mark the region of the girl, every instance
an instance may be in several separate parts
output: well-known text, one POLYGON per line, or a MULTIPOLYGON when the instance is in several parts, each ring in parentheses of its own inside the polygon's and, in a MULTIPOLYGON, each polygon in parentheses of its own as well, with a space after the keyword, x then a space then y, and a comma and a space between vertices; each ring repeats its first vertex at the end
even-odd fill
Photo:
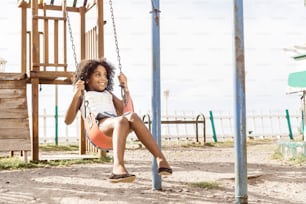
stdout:
MULTIPOLYGON (((111 182, 133 182, 137 176, 129 174, 124 164, 124 156, 126 141, 128 135, 130 131, 134 131, 137 137, 156 159, 158 167, 158 173, 161 175, 171 175, 172 171, 165 157, 159 148, 150 132, 141 119, 136 113, 132 112, 122 115, 125 101, 118 98, 111 92, 113 89, 114 67, 104 59, 102 60, 86 60, 80 63, 78 67, 76 80, 75 81, 75 90, 74 95, 66 113, 65 122, 67 125, 72 123, 77 114, 78 110, 82 109, 82 104, 85 97, 88 102, 89 107, 94 114, 98 122, 99 129, 107 136, 112 137, 113 147, 113 167, 111 176, 109 178, 111 182)), ((128 85, 126 76, 121 72, 118 77, 121 88, 122 86, 124 98, 129 97, 128 85)))

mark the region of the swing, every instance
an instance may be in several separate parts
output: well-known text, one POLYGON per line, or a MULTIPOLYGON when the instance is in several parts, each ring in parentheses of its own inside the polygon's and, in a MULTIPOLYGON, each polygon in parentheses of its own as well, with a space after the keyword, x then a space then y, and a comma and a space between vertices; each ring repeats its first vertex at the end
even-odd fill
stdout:
MULTIPOLYGON (((82 113, 82 117, 84 121, 85 130, 86 136, 89 140, 91 144, 100 149, 105 150, 111 150, 112 148, 112 137, 107 136, 99 129, 98 122, 99 122, 96 118, 96 117, 90 110, 88 105, 89 103, 88 101, 84 101, 84 113, 82 113)), ((123 111, 123 115, 127 114, 134 111, 132 100, 129 93, 129 95, 126 101, 123 111)))
MULTIPOLYGON (((94 146, 99 149, 104 150, 110 150, 113 148, 112 145, 112 137, 107 136, 99 129, 98 122, 99 122, 96 118, 96 117, 91 111, 89 107, 89 102, 87 101, 83 101, 84 111, 82 112, 81 113, 85 128, 85 133, 87 138, 93 146, 94 146)), ((134 112, 134 109, 132 99, 130 95, 130 93, 126 95, 125 96, 123 88, 121 85, 121 95, 123 99, 124 105, 123 114, 121 115, 125 115, 129 113, 134 112)), ((118 43, 115 23, 112 5, 112 1, 110 0, 109 0, 113 29, 114 36, 116 48, 117 57, 119 70, 120 70, 120 74, 122 71, 122 66, 120 61, 119 48, 118 43)), ((75 64, 77 68, 77 61, 74 46, 71 27, 69 17, 67 11, 67 20, 70 34, 70 38, 72 43, 72 46, 74 53, 75 64)))

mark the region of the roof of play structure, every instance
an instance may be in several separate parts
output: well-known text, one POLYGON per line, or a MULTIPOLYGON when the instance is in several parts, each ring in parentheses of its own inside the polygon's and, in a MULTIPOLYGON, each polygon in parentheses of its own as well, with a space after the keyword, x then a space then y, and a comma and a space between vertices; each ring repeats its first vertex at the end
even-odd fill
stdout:
MULTIPOLYGON (((91 2, 93 1, 91 0, 66 0, 66 2, 67 6, 76 7, 80 7, 85 6, 91 2)), ((63 1, 64 0, 49 0, 47 1, 41 0, 38 1, 39 4, 43 4, 46 3, 44 4, 55 5, 61 5, 63 1)), ((19 0, 22 1, 30 3, 32 1, 30 0, 19 0)))

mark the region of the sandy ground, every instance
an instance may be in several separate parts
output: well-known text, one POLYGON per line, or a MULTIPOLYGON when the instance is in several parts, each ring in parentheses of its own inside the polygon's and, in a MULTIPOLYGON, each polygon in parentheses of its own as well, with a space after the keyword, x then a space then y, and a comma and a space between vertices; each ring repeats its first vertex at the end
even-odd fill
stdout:
MULTIPOLYGON (((234 167, 235 159, 235 151, 233 147, 187 147, 177 146, 162 148, 173 168, 174 172, 172 176, 162 179, 162 190, 153 190, 151 164, 152 158, 146 149, 129 149, 126 153, 126 160, 128 171, 137 175, 136 182, 128 184, 111 184, 107 179, 111 172, 111 163, 99 164, 74 165, 67 167, 50 167, 35 169, 0 171, 0 203, 49 203, 73 204, 116 203, 120 204, 129 203, 155 203, 191 203, 235 203, 234 167), (191 182, 218 182, 220 189, 208 189, 190 186, 191 182)), ((248 182, 247 191, 249 203, 256 203, 299 204, 306 203, 306 165, 295 165, 271 158, 277 147, 276 141, 262 144, 252 145, 247 146, 248 174, 248 182)))

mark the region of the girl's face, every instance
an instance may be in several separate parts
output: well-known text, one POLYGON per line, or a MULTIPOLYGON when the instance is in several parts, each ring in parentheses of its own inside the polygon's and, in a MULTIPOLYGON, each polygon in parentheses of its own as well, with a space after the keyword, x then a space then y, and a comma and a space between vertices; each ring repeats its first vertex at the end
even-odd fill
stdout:
POLYGON ((95 70, 91 76, 90 77, 88 81, 88 85, 89 91, 104 91, 106 88, 108 84, 107 73, 106 69, 101 65, 99 65, 95 70))

